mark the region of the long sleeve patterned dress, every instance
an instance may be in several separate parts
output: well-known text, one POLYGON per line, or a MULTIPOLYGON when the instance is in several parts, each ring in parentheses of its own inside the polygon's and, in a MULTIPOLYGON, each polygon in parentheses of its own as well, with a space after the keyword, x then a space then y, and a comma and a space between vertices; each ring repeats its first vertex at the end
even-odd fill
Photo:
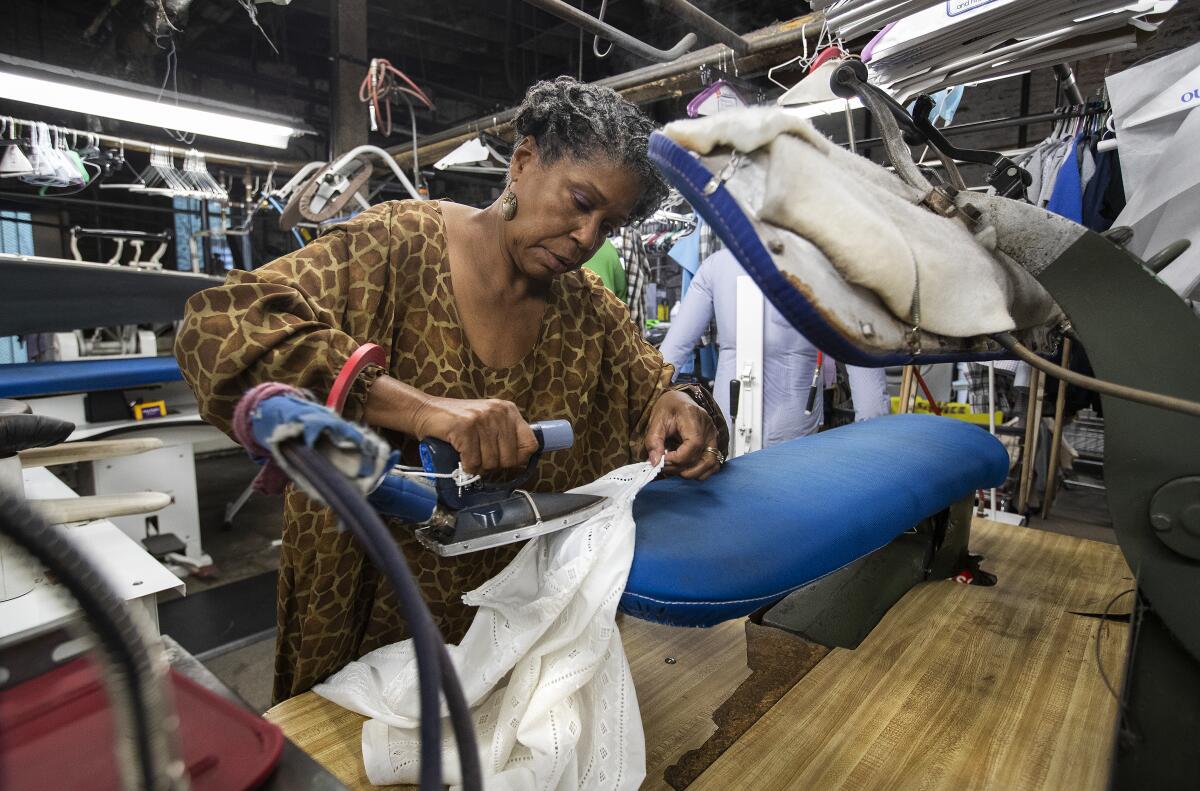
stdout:
MULTIPOLYGON (((575 426, 575 447, 544 456, 531 488, 541 491, 562 491, 590 481, 616 467, 645 457, 642 439, 653 403, 669 386, 672 370, 638 334, 624 305, 592 274, 579 270, 554 279, 538 342, 522 361, 508 368, 491 368, 480 361, 467 343, 452 292, 444 222, 437 202, 400 201, 381 204, 332 229, 308 246, 251 272, 233 271, 225 284, 192 296, 176 340, 176 356, 207 420, 229 434, 234 407, 244 391, 263 381, 279 381, 310 389, 323 399, 346 360, 362 343, 382 345, 388 356, 386 373, 433 396, 467 399, 496 398, 513 401, 527 420, 565 418, 575 426)), ((360 655, 408 636, 393 592, 329 511, 290 486, 286 494, 278 591, 278 624, 274 695, 276 701, 298 694, 360 655)), ((421 548, 408 526, 393 519, 391 527, 447 640, 458 642, 473 616, 459 597, 496 574, 517 552, 515 545, 446 559, 421 548)), ((362 419, 368 387, 384 370, 367 369, 355 384, 344 412, 350 419, 362 419)), ((415 461, 415 440, 398 434, 386 437, 415 461)), ((724 426, 718 410, 713 423, 724 426)))

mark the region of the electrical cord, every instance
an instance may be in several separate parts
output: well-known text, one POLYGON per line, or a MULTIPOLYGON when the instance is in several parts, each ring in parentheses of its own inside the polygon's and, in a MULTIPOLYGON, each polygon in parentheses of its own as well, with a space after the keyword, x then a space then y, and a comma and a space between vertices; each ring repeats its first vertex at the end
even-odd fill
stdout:
POLYGON ((382 121, 382 133, 386 136, 390 136, 392 132, 391 108, 393 95, 412 96, 431 110, 435 109, 432 100, 402 71, 394 67, 388 60, 377 58, 371 60, 368 71, 359 87, 359 100, 369 105, 372 130, 382 121))
POLYGON ((187 787, 186 767, 180 757, 177 734, 178 720, 170 703, 166 659, 155 655, 146 640, 145 632, 128 607, 92 565, 61 532, 50 527, 22 499, 0 491, 0 534, 10 537, 12 544, 46 567, 84 613, 83 626, 91 632, 101 652, 105 683, 114 721, 114 734, 119 766, 126 787, 151 791, 184 791, 187 787))
POLYGON ((412 144, 412 160, 413 186, 420 191, 421 185, 421 176, 419 166, 418 147, 418 137, 415 111, 411 99, 407 93, 400 93, 401 97, 404 99, 409 111, 411 124, 412 144))
MULTIPOLYGON (((175 96, 175 105, 178 105, 178 87, 177 83, 178 65, 178 55, 173 35, 169 33, 164 35, 155 35, 154 42, 158 48, 166 53, 166 67, 161 86, 155 101, 160 103, 169 83, 175 96), (159 42, 164 38, 170 43, 169 49, 159 42)), ((163 128, 164 132, 175 141, 190 146, 195 140, 196 134, 163 128)), ((167 24, 171 24, 168 16, 167 18, 167 24)), ((170 25, 174 29, 178 29, 170 25)))
POLYGON ((1106 395, 1150 406, 1200 417, 1200 402, 1161 394, 1090 377, 1070 370, 1044 359, 1022 344, 1010 333, 999 333, 992 336, 1000 345, 1023 361, 1043 372, 1068 383, 1106 395))
POLYGON ((433 791, 442 789, 441 764, 441 744, 439 686, 445 697, 458 749, 463 788, 467 791, 481 791, 483 787, 481 767, 469 707, 445 645, 398 546, 380 517, 361 492, 318 451, 298 441, 281 443, 277 450, 289 463, 293 477, 298 477, 327 503, 361 544, 372 562, 389 580, 399 599, 412 636, 419 674, 421 755, 420 768, 420 788, 424 791, 433 791))

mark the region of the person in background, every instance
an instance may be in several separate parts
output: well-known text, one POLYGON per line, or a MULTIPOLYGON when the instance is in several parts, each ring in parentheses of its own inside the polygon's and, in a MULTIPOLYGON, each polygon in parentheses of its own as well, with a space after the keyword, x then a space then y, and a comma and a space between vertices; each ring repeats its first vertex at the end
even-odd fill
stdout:
POLYGON ((625 271, 616 248, 609 239, 605 239, 597 251, 583 266, 597 275, 608 289, 618 296, 621 301, 627 303, 627 284, 625 271))
MULTIPOLYGON (((719 406, 729 420, 729 383, 736 375, 736 301, 737 279, 747 274, 730 251, 722 250, 705 259, 682 301, 678 313, 660 347, 664 360, 678 368, 688 361, 697 342, 715 316, 720 347, 714 390, 719 406)), ((817 349, 768 302, 764 312, 763 385, 763 448, 816 432, 823 420, 823 398, 818 397, 811 415, 805 412, 817 359, 817 349)), ((857 422, 889 413, 884 370, 846 366, 857 422)), ((835 361, 825 355, 823 364, 828 371, 835 361)))

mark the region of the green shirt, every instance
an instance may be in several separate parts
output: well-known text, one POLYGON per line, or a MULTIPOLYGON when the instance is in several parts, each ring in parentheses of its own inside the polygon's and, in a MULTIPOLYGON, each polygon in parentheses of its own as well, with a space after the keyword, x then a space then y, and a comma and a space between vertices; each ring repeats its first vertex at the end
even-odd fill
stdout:
POLYGON ((622 266, 618 252, 614 245, 607 238, 593 257, 583 265, 599 276, 607 288, 615 293, 623 302, 627 302, 627 284, 625 272, 622 266))

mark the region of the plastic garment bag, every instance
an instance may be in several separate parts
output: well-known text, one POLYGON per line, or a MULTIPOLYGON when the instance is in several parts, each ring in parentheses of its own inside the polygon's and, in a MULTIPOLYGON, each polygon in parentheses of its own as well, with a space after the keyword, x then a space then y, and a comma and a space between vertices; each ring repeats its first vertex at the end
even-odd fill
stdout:
POLYGON ((1192 246, 1159 274, 1160 278, 1183 297, 1193 297, 1200 286, 1200 224, 1195 221, 1200 208, 1200 113, 1191 111, 1200 104, 1200 90, 1195 81, 1200 75, 1200 43, 1110 77, 1106 81, 1112 104, 1127 204, 1113 224, 1133 228, 1134 236, 1127 248, 1145 259, 1178 239, 1190 239, 1192 246))

